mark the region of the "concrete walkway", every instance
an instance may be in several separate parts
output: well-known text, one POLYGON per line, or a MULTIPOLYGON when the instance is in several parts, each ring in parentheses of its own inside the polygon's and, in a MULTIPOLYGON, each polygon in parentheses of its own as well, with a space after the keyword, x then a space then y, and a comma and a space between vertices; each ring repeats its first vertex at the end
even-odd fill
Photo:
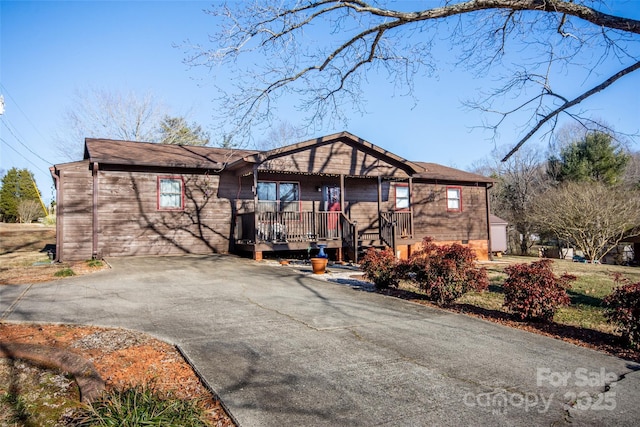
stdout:
POLYGON ((304 276, 292 270, 228 256, 178 257, 112 259, 113 270, 39 285, 0 287, 0 315, 9 321, 62 322, 124 327, 141 330, 178 345, 219 395, 241 426, 505 425, 512 426, 551 425, 638 425, 640 421, 640 365, 556 340, 459 315, 304 276))

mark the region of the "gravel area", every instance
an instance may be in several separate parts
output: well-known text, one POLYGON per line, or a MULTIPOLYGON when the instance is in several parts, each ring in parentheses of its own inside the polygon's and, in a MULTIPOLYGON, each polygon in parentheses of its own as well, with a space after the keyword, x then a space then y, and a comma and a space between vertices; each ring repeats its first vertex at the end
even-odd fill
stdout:
POLYGON ((283 268, 293 269, 298 271, 302 274, 308 275, 312 277, 330 282, 351 287, 355 289, 370 292, 376 291, 373 283, 366 281, 363 276, 363 272, 358 265, 349 263, 345 264, 334 263, 330 262, 326 270, 325 274, 313 274, 309 260, 287 260, 283 261, 269 260, 264 260, 265 263, 283 268))

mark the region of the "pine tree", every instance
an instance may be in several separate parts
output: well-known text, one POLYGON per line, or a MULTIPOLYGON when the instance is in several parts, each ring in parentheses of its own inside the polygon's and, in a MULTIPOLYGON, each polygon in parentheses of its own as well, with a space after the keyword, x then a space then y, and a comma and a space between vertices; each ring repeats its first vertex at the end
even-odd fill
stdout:
POLYGON ((27 169, 18 169, 14 167, 8 171, 6 175, 2 178, 2 185, 0 188, 0 213, 4 222, 15 222, 19 219, 18 208, 20 202, 28 200, 39 201, 38 192, 36 189, 33 174, 27 169))
POLYGON ((561 150, 559 158, 553 156, 549 161, 549 172, 560 182, 570 181, 575 182, 598 182, 608 185, 619 184, 631 157, 619 147, 613 143, 613 138, 608 134, 601 132, 594 132, 587 135, 581 140, 567 146, 561 150))
POLYGON ((165 116, 160 125, 159 132, 161 136, 160 143, 164 144, 198 146, 206 146, 209 142, 209 136, 207 132, 203 130, 201 126, 195 123, 189 124, 187 122, 183 117, 173 117, 165 116))

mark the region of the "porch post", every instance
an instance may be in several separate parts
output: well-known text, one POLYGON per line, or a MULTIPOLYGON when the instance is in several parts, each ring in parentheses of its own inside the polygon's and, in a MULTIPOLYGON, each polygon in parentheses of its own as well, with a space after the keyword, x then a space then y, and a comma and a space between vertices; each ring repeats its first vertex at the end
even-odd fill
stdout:
POLYGON ((381 212, 382 200, 382 177, 378 175, 377 180, 377 196, 378 210, 379 214, 381 212))
POLYGON ((258 181, 258 165, 254 163, 253 170, 253 185, 254 207, 254 243, 253 256, 254 260, 262 260, 262 251, 256 251, 258 242, 257 239, 259 226, 258 219, 258 208, 257 210, 258 202, 258 195, 257 191, 258 181))
POLYGON ((414 224, 413 205, 412 201, 413 183, 411 175, 409 178, 408 185, 409 208, 410 218, 410 226, 411 228, 410 233, 410 237, 413 238, 414 228, 414 224))
POLYGON ((378 221, 378 226, 379 238, 381 238, 381 222, 380 215, 381 217, 382 197, 382 177, 378 175, 377 180, 377 199, 378 221))
POLYGON ((340 174, 340 209, 343 213, 345 211, 344 206, 344 175, 340 174))

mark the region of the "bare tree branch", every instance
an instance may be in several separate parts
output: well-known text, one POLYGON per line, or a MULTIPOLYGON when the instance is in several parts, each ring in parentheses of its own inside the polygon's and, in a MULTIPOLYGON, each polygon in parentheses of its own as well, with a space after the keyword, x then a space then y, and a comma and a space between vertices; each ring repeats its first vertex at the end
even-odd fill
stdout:
POLYGON ((603 82, 570 101, 565 102, 564 104, 542 118, 514 147, 501 161, 506 161, 534 134, 547 122, 562 112, 581 102, 585 99, 607 88, 617 80, 622 77, 640 68, 640 61, 639 61, 613 75, 603 82))
MULTIPOLYGON (((639 62, 640 20, 604 13, 596 8, 605 4, 584 0, 493 0, 444 1, 442 6, 409 11, 387 7, 384 2, 371 3, 363 0, 330 0, 302 1, 260 0, 252 4, 244 3, 221 7, 209 12, 222 19, 222 26, 211 38, 214 47, 194 46, 186 61, 190 64, 211 67, 216 64, 234 67, 235 92, 220 92, 221 117, 233 134, 245 132, 257 123, 273 121, 277 100, 286 93, 300 98, 298 106, 309 113, 311 122, 346 118, 341 111, 345 106, 362 110, 366 104, 362 87, 367 74, 386 70, 390 82, 412 94, 412 80, 418 72, 431 73, 440 63, 433 56, 433 44, 444 39, 461 50, 461 63, 481 74, 495 64, 505 69, 514 63, 501 64, 505 57, 519 49, 531 54, 518 64, 525 72, 514 71, 509 84, 494 94, 504 96, 514 90, 528 98, 505 113, 486 105, 481 109, 503 115, 493 129, 516 111, 530 110, 529 131, 518 143, 516 150, 545 124, 556 122, 557 116, 608 86, 621 77, 616 75, 575 98, 563 95, 552 89, 551 78, 571 65, 579 65, 597 75, 603 73, 597 68, 615 59, 623 65, 639 62), (540 93, 532 97, 525 92, 532 84, 540 87, 540 93), (459 19, 453 29, 447 26, 453 17, 459 19), (243 62, 244 54, 261 55, 243 62)), ((627 65, 627 74, 638 68, 627 65)))

